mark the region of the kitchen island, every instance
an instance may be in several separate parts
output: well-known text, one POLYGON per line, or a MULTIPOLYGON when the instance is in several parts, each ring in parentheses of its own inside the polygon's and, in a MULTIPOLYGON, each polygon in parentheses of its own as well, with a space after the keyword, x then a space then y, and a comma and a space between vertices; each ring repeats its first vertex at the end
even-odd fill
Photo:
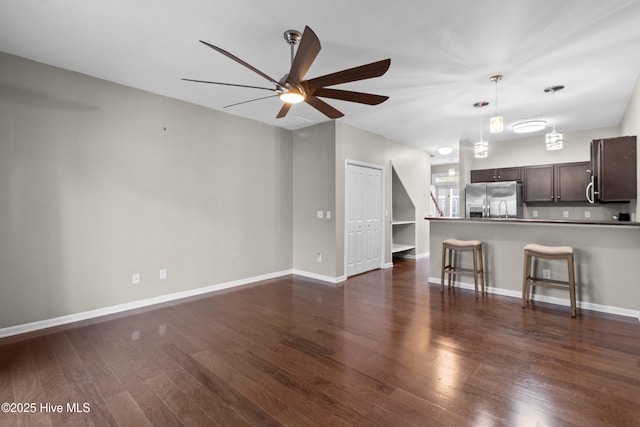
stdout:
MULTIPOLYGON (((529 243, 553 246, 572 246, 575 251, 575 261, 578 307, 610 313, 640 318, 640 222, 573 220, 463 218, 426 217, 430 227, 430 267, 429 282, 440 284, 440 270, 442 241, 449 238, 465 240, 481 240, 483 244, 487 290, 492 293, 521 298, 524 246, 529 243)), ((568 293, 554 289, 534 288, 534 299, 569 306, 568 293)), ((567 280, 566 262, 541 260, 535 264, 540 277, 543 269, 548 269, 552 279, 567 280)), ((462 253, 460 260, 468 266, 472 262, 469 254, 462 253)), ((462 281, 453 285, 473 290, 473 284, 462 281)), ((460 276, 463 281, 467 276, 460 276)))

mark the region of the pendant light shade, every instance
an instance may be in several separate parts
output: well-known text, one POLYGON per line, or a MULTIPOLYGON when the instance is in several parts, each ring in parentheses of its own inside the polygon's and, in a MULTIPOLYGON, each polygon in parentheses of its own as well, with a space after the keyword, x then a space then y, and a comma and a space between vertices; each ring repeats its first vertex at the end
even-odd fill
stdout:
POLYGON ((488 157, 488 142, 483 140, 482 135, 481 136, 480 141, 476 142, 474 146, 474 154, 475 158, 484 158, 488 157))
MULTIPOLYGON (((484 158, 488 157, 488 142, 483 139, 482 124, 480 127, 480 140, 474 144, 474 158, 484 158)), ((474 107, 480 109, 485 107, 490 104, 485 101, 480 101, 473 104, 474 107)))
POLYGON ((555 129, 545 135, 546 150, 558 150, 563 148, 563 134, 555 131, 555 129))
POLYGON ((555 124, 555 117, 556 113, 555 108, 555 93, 565 88, 561 85, 554 86, 548 87, 543 91, 546 93, 552 92, 553 96, 553 124, 552 131, 545 135, 545 144, 547 150, 558 150, 563 148, 563 134, 556 131, 555 124))
POLYGON ((498 115, 498 82, 504 77, 501 75, 495 75, 489 78, 491 81, 495 82, 495 89, 496 93, 495 100, 495 114, 490 120, 490 133, 501 133, 504 128, 503 121, 503 117, 498 115))

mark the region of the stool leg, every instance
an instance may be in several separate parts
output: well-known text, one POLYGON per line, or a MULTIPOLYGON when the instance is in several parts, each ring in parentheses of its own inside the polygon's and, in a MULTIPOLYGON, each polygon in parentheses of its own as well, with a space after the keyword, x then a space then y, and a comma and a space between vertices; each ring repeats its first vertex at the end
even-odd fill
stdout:
POLYGON ((479 259, 479 269, 481 285, 481 293, 484 294, 485 292, 485 284, 484 265, 483 256, 482 245, 480 245, 478 249, 479 259))
POLYGON ((523 273, 522 296, 522 308, 526 308, 526 304, 529 299, 529 286, 528 282, 530 274, 531 264, 531 260, 527 251, 526 250, 524 254, 523 273))
POLYGON ((473 259, 473 272, 474 280, 475 294, 475 298, 478 299, 478 272, 477 251, 475 247, 474 247, 472 251, 473 259))
POLYGON ((446 261, 446 257, 447 249, 443 243, 442 251, 442 255, 441 274, 441 293, 444 293, 445 267, 446 261))
POLYGON ((455 265, 457 256, 453 249, 449 248, 448 251, 449 263, 450 271, 449 269, 448 283, 448 287, 451 288, 452 284, 452 276, 455 277, 455 265))
POLYGON ((573 254, 570 254, 567 258, 568 265, 569 281, 570 302, 571 306, 571 317, 576 317, 576 304, 575 283, 574 260, 573 254))

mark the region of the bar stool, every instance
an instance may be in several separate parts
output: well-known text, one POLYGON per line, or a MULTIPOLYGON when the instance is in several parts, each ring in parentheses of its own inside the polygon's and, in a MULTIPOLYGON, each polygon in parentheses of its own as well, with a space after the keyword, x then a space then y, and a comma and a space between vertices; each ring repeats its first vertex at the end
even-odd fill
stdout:
POLYGON ((538 286, 550 288, 565 289, 569 289, 570 301, 571 317, 576 317, 576 311, 575 279, 574 266, 574 248, 567 246, 546 246, 535 244, 529 244, 524 247, 524 263, 522 297, 522 306, 524 309, 530 298, 531 286, 538 286), (559 259, 567 261, 568 273, 568 281, 562 281, 536 277, 532 271, 532 264, 535 258, 550 259, 559 259))
POLYGON ((448 286, 451 288, 452 276, 465 274, 468 275, 473 275, 476 298, 478 298, 478 277, 480 275, 481 289, 484 294, 484 273, 482 249, 482 242, 478 240, 469 240, 469 241, 453 239, 447 239, 443 241, 442 248, 441 283, 441 293, 444 293, 444 284, 445 274, 448 274, 448 286), (460 252, 465 251, 472 251, 473 259, 473 268, 465 268, 455 265, 455 256, 457 255, 454 251, 460 252), (448 264, 447 261, 447 253, 448 255, 448 264))

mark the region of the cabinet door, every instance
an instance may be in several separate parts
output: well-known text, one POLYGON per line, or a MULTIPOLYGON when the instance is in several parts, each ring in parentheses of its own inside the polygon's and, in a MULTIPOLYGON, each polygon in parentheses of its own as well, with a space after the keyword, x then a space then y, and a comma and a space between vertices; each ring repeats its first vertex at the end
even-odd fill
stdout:
POLYGON ((542 165, 540 166, 532 166, 524 168, 524 203, 535 202, 554 202, 554 165, 542 165))
POLYGON ((576 163, 565 163, 556 165, 556 190, 555 194, 557 202, 587 202, 586 195, 586 188, 589 182, 589 171, 591 166, 591 162, 578 162, 576 163))
POLYGON ((596 171, 599 189, 599 200, 602 202, 622 202, 631 200, 637 198, 637 177, 636 136, 626 137, 613 138, 596 141, 596 150, 599 150, 594 157, 594 161, 599 163, 594 165, 596 171))
POLYGON ((497 177, 495 169, 486 169, 482 170, 471 170, 470 177, 471 183, 486 182, 491 182, 496 181, 496 177, 497 177))
POLYGON ((512 168, 503 168, 497 170, 497 174, 496 181, 522 181, 522 168, 518 167, 512 168))

